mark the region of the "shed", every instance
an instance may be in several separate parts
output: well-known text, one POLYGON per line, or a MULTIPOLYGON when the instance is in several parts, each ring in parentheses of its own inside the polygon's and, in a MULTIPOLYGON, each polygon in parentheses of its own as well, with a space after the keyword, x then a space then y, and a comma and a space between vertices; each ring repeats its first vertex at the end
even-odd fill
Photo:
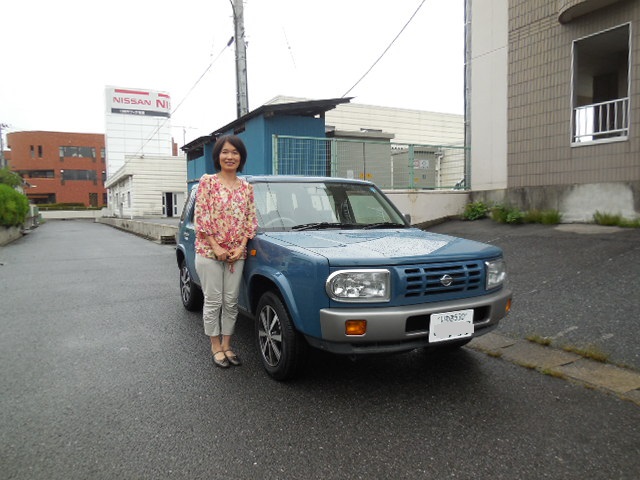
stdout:
POLYGON ((187 155, 187 179, 190 189, 204 173, 214 173, 212 154, 213 145, 218 137, 228 134, 236 134, 244 141, 248 151, 248 160, 242 174, 260 175, 273 173, 272 160, 272 135, 290 135, 312 137, 325 137, 325 125, 324 114, 338 105, 350 101, 351 97, 339 98, 264 105, 252 111, 206 136, 199 137, 181 148, 187 155))

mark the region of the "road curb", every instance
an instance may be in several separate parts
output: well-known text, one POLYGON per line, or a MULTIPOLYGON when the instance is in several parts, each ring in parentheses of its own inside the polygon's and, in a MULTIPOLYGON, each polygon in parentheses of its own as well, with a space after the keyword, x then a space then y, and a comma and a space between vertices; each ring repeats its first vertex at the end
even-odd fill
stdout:
POLYGON ((594 388, 616 396, 640 406, 640 373, 633 370, 591 360, 576 354, 527 341, 514 339, 495 333, 490 333, 474 339, 468 346, 471 349, 504 359, 518 365, 558 378, 565 379, 588 388, 594 388))

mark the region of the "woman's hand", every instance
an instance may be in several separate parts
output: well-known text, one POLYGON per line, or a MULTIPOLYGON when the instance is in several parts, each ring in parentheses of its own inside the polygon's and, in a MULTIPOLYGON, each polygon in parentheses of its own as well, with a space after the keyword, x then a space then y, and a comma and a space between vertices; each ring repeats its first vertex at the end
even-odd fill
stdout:
POLYGON ((231 253, 225 249, 221 247, 218 246, 218 248, 213 248, 213 252, 217 260, 222 261, 229 261, 229 260, 231 253))
POLYGON ((227 260, 230 264, 238 260, 243 256, 245 248, 241 246, 234 249, 230 250, 227 260))

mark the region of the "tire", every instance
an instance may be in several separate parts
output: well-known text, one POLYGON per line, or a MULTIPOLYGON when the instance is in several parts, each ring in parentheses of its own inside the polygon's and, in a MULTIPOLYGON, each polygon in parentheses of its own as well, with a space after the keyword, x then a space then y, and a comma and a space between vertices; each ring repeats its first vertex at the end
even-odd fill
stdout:
POLYGON ((184 259, 180 264, 180 292, 183 305, 186 310, 191 311, 197 311, 202 308, 204 299, 202 291, 199 286, 194 283, 191 275, 184 259))
POLYGON ((267 292, 260 298, 256 317, 255 330, 257 345, 264 368, 273 379, 280 381, 290 380, 298 376, 305 366, 308 355, 308 344, 301 334, 295 330, 286 308, 279 297, 274 292, 267 292))

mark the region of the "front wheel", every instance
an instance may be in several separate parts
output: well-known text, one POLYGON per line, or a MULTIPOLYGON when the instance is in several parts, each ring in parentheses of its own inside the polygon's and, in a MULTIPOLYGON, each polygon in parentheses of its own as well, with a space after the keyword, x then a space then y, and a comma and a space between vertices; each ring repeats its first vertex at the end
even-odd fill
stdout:
POLYGON ((272 378, 282 381, 291 379, 298 375, 305 366, 308 353, 308 345, 300 333, 295 330, 285 306, 277 295, 272 292, 266 292, 260 299, 257 310, 255 330, 258 348, 264 368, 272 378))

